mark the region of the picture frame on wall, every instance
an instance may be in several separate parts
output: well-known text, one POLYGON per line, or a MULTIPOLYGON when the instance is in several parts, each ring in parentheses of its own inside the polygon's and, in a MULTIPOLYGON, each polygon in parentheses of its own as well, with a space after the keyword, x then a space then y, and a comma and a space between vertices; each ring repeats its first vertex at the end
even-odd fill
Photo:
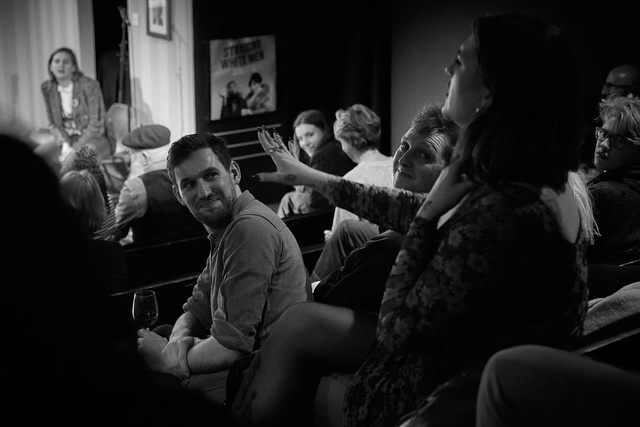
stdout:
POLYGON ((171 25, 170 0, 147 0, 147 34, 150 36, 164 39, 171 40, 171 25))
POLYGON ((252 117, 277 112, 277 78, 276 35, 258 35, 242 37, 221 39, 214 39, 209 41, 210 76, 210 102, 209 109, 211 122, 225 121, 242 117, 252 117))

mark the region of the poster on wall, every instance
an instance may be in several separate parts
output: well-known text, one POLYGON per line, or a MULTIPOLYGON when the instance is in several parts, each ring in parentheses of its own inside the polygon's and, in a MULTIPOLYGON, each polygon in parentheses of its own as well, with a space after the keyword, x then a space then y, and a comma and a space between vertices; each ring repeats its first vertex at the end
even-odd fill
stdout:
POLYGON ((214 121, 237 117, 268 113, 276 111, 276 44, 275 35, 264 35, 239 38, 210 40, 210 76, 211 88, 210 120, 214 121))

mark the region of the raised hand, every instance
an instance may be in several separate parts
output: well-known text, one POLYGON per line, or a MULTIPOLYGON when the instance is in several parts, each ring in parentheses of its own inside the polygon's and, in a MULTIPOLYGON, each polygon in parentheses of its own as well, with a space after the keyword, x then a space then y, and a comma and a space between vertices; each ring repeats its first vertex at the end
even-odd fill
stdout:
POLYGON ((294 139, 289 138, 288 145, 289 150, 293 156, 297 159, 300 159, 300 152, 301 148, 297 139, 293 140, 294 139))
POLYGON ((309 184, 309 174, 314 172, 315 170, 298 160, 289 150, 278 133, 275 131, 273 136, 263 127, 258 132, 258 138, 265 152, 269 154, 277 167, 277 172, 262 172, 254 175, 253 178, 259 181, 274 182, 289 185, 300 185, 309 184))

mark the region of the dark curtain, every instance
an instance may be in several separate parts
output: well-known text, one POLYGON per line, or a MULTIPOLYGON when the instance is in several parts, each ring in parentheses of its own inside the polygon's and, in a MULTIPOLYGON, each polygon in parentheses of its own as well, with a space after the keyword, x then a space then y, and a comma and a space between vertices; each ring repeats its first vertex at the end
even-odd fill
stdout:
POLYGON ((291 10, 289 39, 290 47, 288 92, 289 106, 289 129, 298 112, 306 109, 319 108, 327 114, 329 120, 333 120, 335 111, 346 108, 355 103, 365 104, 383 119, 382 150, 388 154, 390 147, 390 9, 385 2, 331 0, 316 5, 309 11, 299 4, 291 10))
POLYGON ((382 120, 382 152, 390 154, 390 8, 385 2, 331 0, 314 3, 291 1, 210 2, 205 0, 193 0, 196 83, 196 110, 198 131, 222 132, 260 124, 269 124, 268 120, 281 123, 283 136, 290 136, 292 123, 300 111, 313 108, 321 109, 333 121, 336 109, 345 108, 355 103, 362 103, 378 113, 382 120), (222 123, 209 121, 208 39, 230 38, 261 34, 277 34, 278 78, 278 112, 271 117, 260 117, 261 123, 245 117, 238 122, 222 123))

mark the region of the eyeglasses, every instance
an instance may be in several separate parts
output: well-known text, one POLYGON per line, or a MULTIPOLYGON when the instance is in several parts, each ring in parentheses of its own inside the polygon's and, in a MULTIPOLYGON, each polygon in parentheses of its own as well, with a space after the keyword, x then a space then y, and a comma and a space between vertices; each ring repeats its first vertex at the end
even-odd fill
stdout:
POLYGON ((607 131, 599 127, 596 127, 595 132, 595 136, 598 142, 601 142, 608 138, 610 145, 618 149, 623 148, 626 142, 631 140, 628 138, 620 135, 607 133, 607 131))

